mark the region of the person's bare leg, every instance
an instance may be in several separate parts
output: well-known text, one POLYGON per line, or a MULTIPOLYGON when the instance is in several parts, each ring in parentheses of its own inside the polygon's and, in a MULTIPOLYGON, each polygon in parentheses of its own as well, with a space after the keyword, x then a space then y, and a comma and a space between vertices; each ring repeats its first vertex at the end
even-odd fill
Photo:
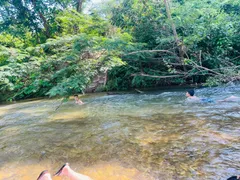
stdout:
POLYGON ((46 170, 42 172, 37 179, 38 180, 52 180, 50 173, 46 170))
POLYGON ((70 168, 69 164, 67 163, 55 174, 58 176, 66 176, 70 178, 70 180, 91 180, 91 178, 89 177, 76 172, 70 168))

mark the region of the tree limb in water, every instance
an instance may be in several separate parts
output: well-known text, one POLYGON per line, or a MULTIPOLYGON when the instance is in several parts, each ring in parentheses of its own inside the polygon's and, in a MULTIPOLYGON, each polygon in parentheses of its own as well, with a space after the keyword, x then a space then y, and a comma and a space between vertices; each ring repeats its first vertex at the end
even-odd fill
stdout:
POLYGON ((135 89, 135 91, 141 94, 144 93, 144 92, 138 89, 135 89))
POLYGON ((61 101, 60 105, 57 106, 55 110, 56 111, 60 108, 63 103, 63 101, 61 101))
POLYGON ((68 101, 68 97, 67 99, 66 97, 62 99, 60 104, 56 107, 55 111, 56 111, 61 107, 63 103, 68 101))

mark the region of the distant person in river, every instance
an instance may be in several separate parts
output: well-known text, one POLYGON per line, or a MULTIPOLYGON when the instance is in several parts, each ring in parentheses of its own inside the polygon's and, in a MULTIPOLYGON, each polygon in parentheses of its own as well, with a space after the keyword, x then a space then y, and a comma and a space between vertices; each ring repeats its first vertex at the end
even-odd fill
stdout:
MULTIPOLYGON (((65 176, 69 178, 71 180, 92 180, 91 178, 85 175, 78 173, 71 169, 68 163, 67 163, 61 167, 60 170, 53 176, 65 176)), ((47 170, 46 170, 42 172, 37 179, 38 180, 52 180, 52 178, 50 174, 47 170)))
POLYGON ((195 102, 206 103, 210 103, 214 102, 212 99, 208 98, 200 98, 196 96, 195 97, 195 92, 192 88, 190 91, 189 89, 186 93, 187 101, 190 102, 195 102))
POLYGON ((85 104, 79 99, 78 95, 74 95, 75 103, 80 105, 85 104))
POLYGON ((201 99, 196 96, 195 97, 195 92, 192 88, 190 91, 189 89, 186 93, 187 100, 190 101, 199 102, 200 100, 201 99))

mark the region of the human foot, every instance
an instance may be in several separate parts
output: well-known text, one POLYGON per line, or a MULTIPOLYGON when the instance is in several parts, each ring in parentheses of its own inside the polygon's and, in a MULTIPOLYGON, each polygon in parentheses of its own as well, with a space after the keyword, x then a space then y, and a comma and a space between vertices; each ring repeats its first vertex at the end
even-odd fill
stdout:
POLYGON ((70 178, 70 180, 91 180, 91 178, 89 177, 76 172, 70 168, 69 164, 67 163, 61 167, 59 171, 54 175, 57 176, 66 176, 70 178))
POLYGON ((50 173, 46 170, 42 172, 37 179, 38 180, 52 180, 50 173))

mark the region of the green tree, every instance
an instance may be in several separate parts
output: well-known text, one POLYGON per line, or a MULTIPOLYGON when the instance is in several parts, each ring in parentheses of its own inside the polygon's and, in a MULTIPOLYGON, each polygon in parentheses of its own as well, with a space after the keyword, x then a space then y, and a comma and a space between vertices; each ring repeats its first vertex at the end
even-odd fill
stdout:
POLYGON ((239 6, 239 2, 233 1, 212 1, 206 0, 200 2, 196 0, 182 1, 164 1, 160 2, 154 1, 148 1, 133 0, 129 1, 124 1, 117 7, 113 9, 112 23, 124 29, 128 32, 132 33, 136 42, 143 42, 147 44, 145 51, 136 52, 135 62, 138 57, 138 63, 133 63, 128 60, 130 56, 126 57, 126 61, 132 66, 136 66, 140 71, 138 75, 148 77, 159 78, 168 77, 170 82, 173 82, 171 77, 182 77, 189 82, 205 82, 208 77, 213 77, 219 80, 218 82, 225 82, 239 79, 238 72, 239 68, 237 65, 239 49, 239 38, 237 38, 239 16, 237 16, 237 10, 239 6), (153 21, 154 17, 158 18, 153 21), (153 12, 152 7, 155 7, 153 12), (160 64, 157 67, 156 63, 160 64), (158 29, 155 31, 151 30, 158 29))
MULTIPOLYGON (((96 16, 92 16, 82 15, 73 10, 67 10, 58 14, 56 19, 61 29, 59 36, 52 39, 48 39, 46 43, 40 44, 34 47, 22 48, 22 41, 11 44, 11 47, 1 46, 0 53, 0 93, 8 96, 1 97, 2 100, 6 98, 11 99, 19 99, 32 97, 49 96, 68 96, 77 93, 83 92, 92 81, 96 74, 103 72, 116 66, 124 64, 120 57, 128 49, 139 48, 133 43, 130 35, 126 33, 122 33, 119 29, 115 28, 115 32, 109 32, 113 28, 110 24, 96 16), (68 21, 68 19, 73 19, 76 21, 68 21)), ((7 45, 11 42, 7 41, 2 45, 7 45)))
POLYGON ((37 43, 45 42, 46 39, 54 36, 57 31, 58 33, 58 26, 55 20, 56 15, 61 11, 67 8, 75 7, 77 11, 82 12, 82 4, 86 1, 82 0, 77 0, 73 1, 67 0, 24 0, 26 1, 18 0, 3 0, 0 4, 0 12, 2 19, 0 22, 1 25, 0 32, 6 32, 10 33, 15 36, 18 36, 24 34, 29 31, 35 36, 37 43))

